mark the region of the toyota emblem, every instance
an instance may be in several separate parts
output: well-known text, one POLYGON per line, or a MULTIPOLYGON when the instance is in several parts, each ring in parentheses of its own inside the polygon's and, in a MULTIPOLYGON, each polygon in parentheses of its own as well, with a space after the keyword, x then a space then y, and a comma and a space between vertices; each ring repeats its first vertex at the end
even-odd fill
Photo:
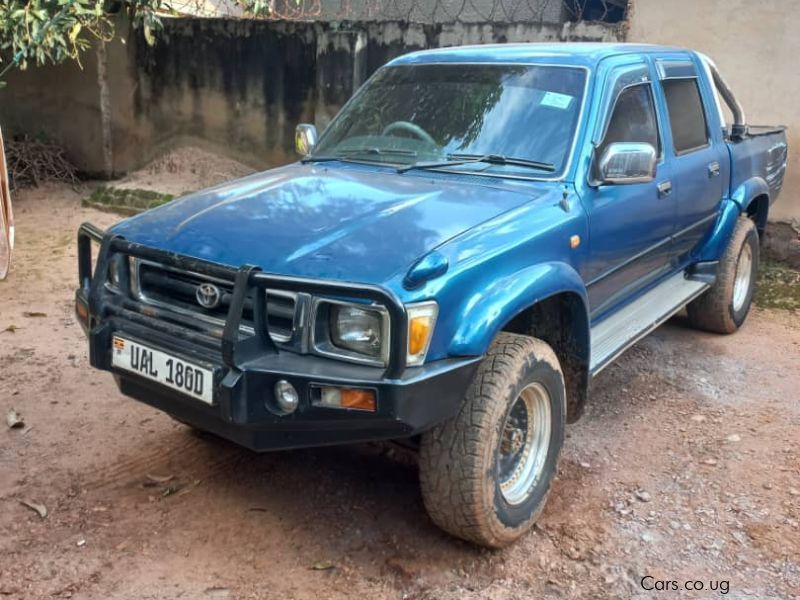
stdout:
POLYGON ((221 298, 221 294, 220 290, 217 286, 210 283, 201 283, 196 290, 196 299, 199 305, 207 309, 213 309, 219 305, 221 298))

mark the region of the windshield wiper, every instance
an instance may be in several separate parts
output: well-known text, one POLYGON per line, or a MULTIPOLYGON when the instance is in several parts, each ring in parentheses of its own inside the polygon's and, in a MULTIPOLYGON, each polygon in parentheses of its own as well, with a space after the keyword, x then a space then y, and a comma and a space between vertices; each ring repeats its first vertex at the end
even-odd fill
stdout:
POLYGON ((343 161, 347 161, 350 156, 359 155, 392 156, 392 155, 416 157, 417 152, 412 150, 372 147, 364 147, 362 148, 354 148, 341 150, 336 155, 316 156, 312 155, 301 159, 302 163, 312 162, 343 161))
POLYGON ((417 156, 417 152, 412 150, 388 148, 370 147, 364 147, 360 148, 353 148, 341 150, 340 154, 344 155, 363 154, 388 155, 417 156))
POLYGON ((431 169, 475 163, 487 163, 493 165, 507 165, 528 167, 550 172, 555 171, 555 165, 551 163, 542 162, 519 158, 509 157, 497 154, 488 154, 484 155, 474 154, 464 154, 456 153, 446 155, 447 160, 435 162, 422 162, 404 166, 397 169, 398 173, 402 173, 414 169, 431 169))

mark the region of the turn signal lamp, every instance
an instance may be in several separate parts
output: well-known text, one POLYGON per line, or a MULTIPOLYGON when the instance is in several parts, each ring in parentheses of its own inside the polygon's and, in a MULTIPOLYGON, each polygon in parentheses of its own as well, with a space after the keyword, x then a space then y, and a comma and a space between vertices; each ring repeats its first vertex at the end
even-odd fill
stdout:
POLYGON ((89 325, 89 314, 88 307, 80 298, 76 298, 75 307, 75 313, 80 325, 84 331, 84 333, 88 333, 89 325))
POLYGON ((347 388, 331 387, 320 387, 320 396, 316 403, 317 405, 331 408, 354 409, 375 412, 377 408, 376 397, 375 391, 370 389, 347 388))
POLYGON ((411 366, 423 365, 429 347, 438 313, 438 306, 435 301, 416 304, 406 306, 408 317, 408 341, 407 364, 411 366))

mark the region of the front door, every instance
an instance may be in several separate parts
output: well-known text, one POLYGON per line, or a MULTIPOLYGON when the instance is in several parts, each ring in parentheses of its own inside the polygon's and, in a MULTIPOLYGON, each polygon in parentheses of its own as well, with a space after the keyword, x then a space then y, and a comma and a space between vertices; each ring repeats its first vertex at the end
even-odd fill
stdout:
POLYGON ((649 65, 641 62, 616 66, 608 71, 604 87, 604 106, 608 106, 605 117, 599 121, 600 129, 596 136, 595 164, 607 146, 616 142, 643 142, 653 145, 659 156, 656 179, 650 182, 619 185, 598 184, 587 187, 587 206, 590 212, 590 260, 583 275, 587 283, 592 319, 600 318, 617 304, 628 300, 644 287, 669 270, 671 236, 674 230, 676 206, 674 202, 669 161, 664 160, 663 147, 649 65))

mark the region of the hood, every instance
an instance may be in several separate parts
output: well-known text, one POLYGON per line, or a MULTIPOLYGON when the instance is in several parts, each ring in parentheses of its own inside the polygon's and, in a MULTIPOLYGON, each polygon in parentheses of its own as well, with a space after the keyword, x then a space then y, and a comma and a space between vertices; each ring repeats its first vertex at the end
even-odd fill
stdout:
POLYGON ((490 187, 469 182, 475 177, 453 176, 444 178, 413 173, 397 174, 393 171, 344 167, 331 168, 297 164, 253 175, 196 193, 118 223, 111 230, 131 241, 235 267, 252 263, 271 273, 373 283, 385 282, 396 274, 404 274, 416 259, 461 233, 544 193, 541 186, 523 189, 498 185, 490 187))

